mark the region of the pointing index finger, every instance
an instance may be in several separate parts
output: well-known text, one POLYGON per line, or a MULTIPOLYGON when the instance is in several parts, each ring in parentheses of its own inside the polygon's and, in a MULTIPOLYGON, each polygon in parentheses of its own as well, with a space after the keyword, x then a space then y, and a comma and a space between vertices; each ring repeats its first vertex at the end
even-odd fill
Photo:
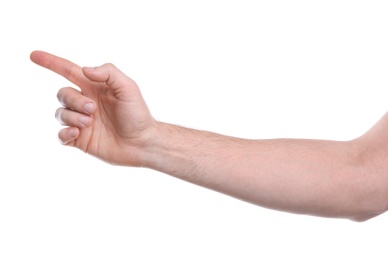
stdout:
POLYGON ((81 88, 88 82, 87 78, 83 75, 81 67, 70 61, 60 57, 41 51, 33 51, 30 56, 31 61, 64 77, 81 88))

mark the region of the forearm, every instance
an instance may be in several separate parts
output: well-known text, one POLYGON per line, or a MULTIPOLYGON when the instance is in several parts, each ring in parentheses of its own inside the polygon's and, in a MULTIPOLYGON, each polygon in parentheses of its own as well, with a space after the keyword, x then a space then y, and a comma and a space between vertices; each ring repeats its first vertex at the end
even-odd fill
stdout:
POLYGON ((158 137, 146 149, 145 166, 168 174, 173 176, 267 208, 297 213, 328 217, 357 218, 361 219, 374 209, 369 210, 373 193, 373 182, 368 177, 368 172, 358 158, 359 154, 357 146, 352 142, 343 142, 320 140, 302 140, 286 139, 264 140, 251 140, 235 138, 204 131, 189 129, 162 123, 158 123, 158 137))

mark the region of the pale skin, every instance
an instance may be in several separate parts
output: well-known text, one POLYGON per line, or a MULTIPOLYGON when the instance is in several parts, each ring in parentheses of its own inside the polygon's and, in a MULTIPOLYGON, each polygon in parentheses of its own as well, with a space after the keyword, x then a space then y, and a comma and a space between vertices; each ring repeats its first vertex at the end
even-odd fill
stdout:
POLYGON ((57 96, 62 106, 56 111, 55 116, 64 127, 58 134, 60 141, 65 145, 75 147, 106 162, 116 165, 149 168, 257 205, 266 208, 293 213, 334 218, 343 218, 359 221, 364 221, 384 213, 388 208, 388 114, 384 115, 368 132, 353 140, 344 141, 294 139, 251 140, 232 137, 210 132, 185 128, 155 120, 149 110, 137 84, 112 64, 106 64, 96 67, 81 67, 70 61, 42 51, 33 51, 30 57, 33 62, 64 77, 79 87, 80 91, 72 87, 66 87, 59 90, 57 96))

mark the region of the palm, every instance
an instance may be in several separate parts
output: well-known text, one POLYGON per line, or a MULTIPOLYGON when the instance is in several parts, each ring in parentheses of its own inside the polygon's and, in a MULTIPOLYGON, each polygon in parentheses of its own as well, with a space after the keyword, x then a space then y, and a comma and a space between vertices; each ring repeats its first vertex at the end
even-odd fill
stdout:
POLYGON ((104 83, 92 83, 90 87, 86 88, 83 92, 85 96, 89 97, 95 101, 97 105, 96 113, 93 115, 94 119, 91 127, 82 129, 79 138, 76 139, 74 145, 84 151, 103 159, 106 159, 110 161, 119 159, 123 155, 128 156, 122 150, 138 140, 149 125, 150 115, 143 102, 139 101, 144 105, 139 114, 132 111, 139 110, 137 100, 131 100, 133 95, 132 91, 137 91, 135 86, 129 86, 127 93, 116 93, 108 86, 104 83))

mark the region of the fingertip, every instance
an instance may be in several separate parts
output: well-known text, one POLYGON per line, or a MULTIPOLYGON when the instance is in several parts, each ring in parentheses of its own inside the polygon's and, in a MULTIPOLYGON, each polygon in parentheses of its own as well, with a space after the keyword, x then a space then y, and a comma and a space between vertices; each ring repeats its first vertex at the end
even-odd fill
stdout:
POLYGON ((39 54, 38 51, 32 51, 30 54, 30 60, 34 62, 35 62, 36 59, 38 54, 39 54))
POLYGON ((84 106, 84 108, 85 112, 86 112, 91 115, 95 112, 96 107, 94 103, 90 102, 88 104, 87 102, 84 106))
POLYGON ((58 133, 58 137, 61 143, 65 145, 68 144, 76 139, 79 135, 79 129, 75 127, 70 127, 68 128, 63 129, 58 133))
POLYGON ((86 76, 92 73, 96 70, 96 67, 94 67, 84 66, 83 68, 82 66, 82 71, 85 76, 86 76))
POLYGON ((69 137, 72 138, 76 138, 78 136, 79 132, 80 131, 76 128, 70 128, 68 132, 69 137))
POLYGON ((83 67, 82 68, 82 72, 84 76, 93 81, 95 81, 95 75, 93 75, 97 68, 98 67, 93 67, 85 66, 83 67))
POLYGON ((45 52, 39 50, 35 50, 30 53, 30 60, 35 63, 39 65, 43 65, 45 62, 47 56, 45 52))
POLYGON ((83 66, 82 71, 85 77, 86 77, 90 80, 96 82, 102 82, 106 83, 109 87, 111 87, 115 89, 121 88, 128 85, 129 84, 133 85, 132 84, 136 85, 136 84, 133 80, 128 77, 113 64, 111 63, 106 63, 102 65, 97 67, 84 67, 83 66))
POLYGON ((90 67, 86 66, 82 68, 84 69, 82 70, 85 70, 91 72, 95 70, 97 68, 95 67, 90 67))

